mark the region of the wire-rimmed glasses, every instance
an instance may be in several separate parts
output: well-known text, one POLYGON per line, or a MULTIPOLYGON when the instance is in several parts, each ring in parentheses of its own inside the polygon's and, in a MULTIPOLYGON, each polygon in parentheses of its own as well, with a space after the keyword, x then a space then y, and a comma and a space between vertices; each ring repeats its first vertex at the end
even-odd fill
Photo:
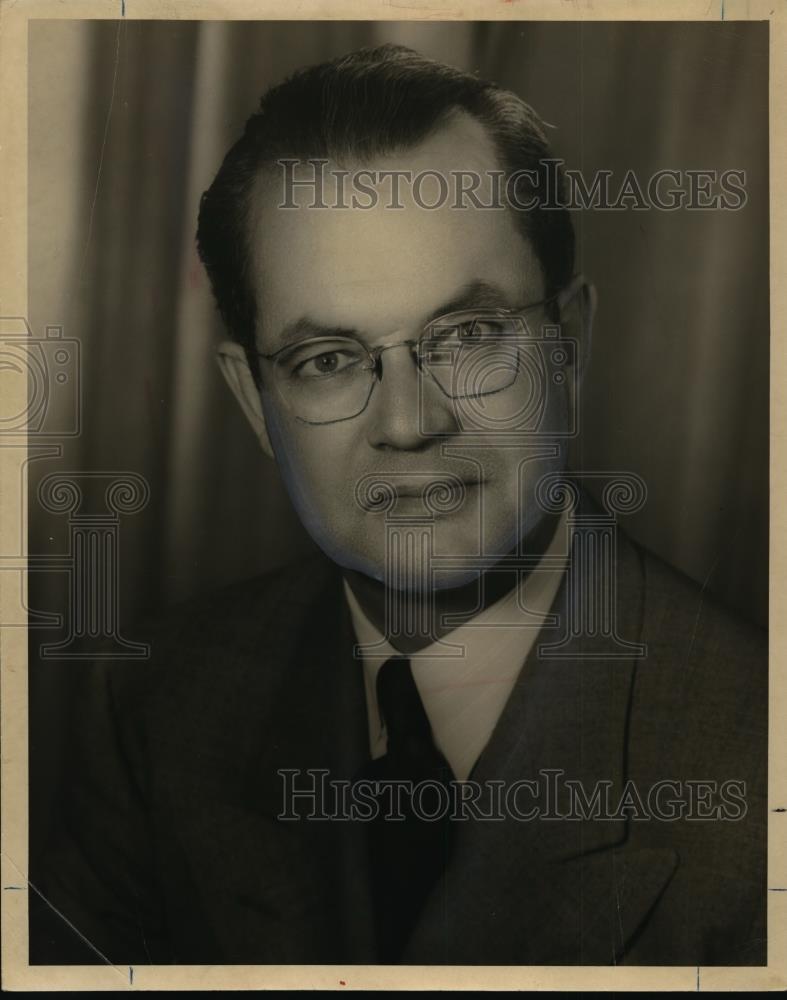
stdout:
POLYGON ((299 421, 310 424, 328 424, 353 419, 366 409, 377 382, 383 379, 383 353, 398 347, 407 348, 419 372, 433 380, 445 396, 454 400, 481 397, 498 393, 513 386, 521 372, 523 343, 535 336, 528 320, 534 313, 552 304, 558 296, 553 297, 515 309, 469 309, 451 313, 431 320, 417 338, 385 343, 370 348, 352 336, 319 336, 288 345, 270 354, 257 353, 272 366, 273 383, 278 396, 299 421))

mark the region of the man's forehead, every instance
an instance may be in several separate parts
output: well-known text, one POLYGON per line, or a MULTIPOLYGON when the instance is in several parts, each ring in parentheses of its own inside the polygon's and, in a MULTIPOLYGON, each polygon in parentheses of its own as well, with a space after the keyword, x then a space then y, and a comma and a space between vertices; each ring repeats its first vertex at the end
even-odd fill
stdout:
MULTIPOLYGON (((431 170, 447 177, 452 171, 474 171, 483 176, 499 169, 493 145, 482 125, 465 114, 450 121, 413 148, 366 163, 327 164, 323 173, 334 187, 322 188, 322 207, 315 207, 314 188, 300 187, 292 192, 297 207, 284 208, 281 184, 269 170, 257 183, 250 221, 253 278, 267 338, 304 315, 321 322, 382 329, 417 321, 470 282, 483 281, 510 289, 520 286, 538 295, 541 271, 530 245, 523 240, 511 211, 504 208, 455 207, 450 198, 433 210, 418 204, 407 182, 400 187, 400 208, 390 205, 390 188, 384 188, 374 207, 353 207, 348 196, 338 199, 334 196, 345 176, 334 176, 332 170, 407 171, 408 177, 431 170)), ((423 187, 424 197, 434 198, 435 182, 430 189, 423 187)))

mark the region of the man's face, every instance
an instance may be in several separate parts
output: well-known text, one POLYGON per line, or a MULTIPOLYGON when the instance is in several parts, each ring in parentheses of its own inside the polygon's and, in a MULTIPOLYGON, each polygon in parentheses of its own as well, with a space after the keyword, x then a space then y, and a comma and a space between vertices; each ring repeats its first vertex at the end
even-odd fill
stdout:
MULTIPOLYGON (((434 557, 503 556, 542 519, 533 497, 534 484, 543 473, 563 466, 562 454, 544 454, 547 440, 536 438, 528 445, 496 430, 495 415, 511 412, 523 390, 520 378, 501 392, 472 401, 475 413, 487 413, 491 420, 469 436, 458 404, 420 372, 409 350, 395 347, 382 353, 382 380, 375 383, 366 408, 353 418, 324 424, 304 423, 277 391, 272 363, 262 360, 262 411, 268 437, 294 505, 311 536, 337 564, 385 580, 386 542, 394 517, 407 521, 426 518, 434 557), (466 491, 459 507, 448 490, 447 512, 429 510, 422 499, 423 488, 448 476, 457 477, 466 491), (385 512, 362 500, 369 478, 390 483, 396 493, 395 506, 385 512)), ((257 346, 264 355, 276 352, 301 330, 306 338, 337 330, 349 332, 370 348, 418 337, 430 319, 455 310, 456 305, 513 308, 543 300, 545 291, 542 272, 533 250, 518 232, 510 210, 451 207, 452 200, 432 211, 414 203, 408 185, 401 185, 402 209, 392 209, 385 188, 375 208, 312 209, 313 192, 295 189, 297 209, 281 210, 281 180, 261 179, 256 189, 252 217, 253 279, 259 307, 257 346)), ((378 170, 438 171, 448 178, 458 168, 486 173, 499 169, 494 149, 481 124, 462 116, 407 152, 363 165, 378 170)), ((565 386, 551 386, 546 402, 548 426, 564 422, 568 403, 565 386)), ((475 578, 469 561, 437 575, 436 587, 457 586, 475 578)), ((538 310, 529 317, 536 334, 548 317, 538 310)), ((328 204, 335 203, 330 181, 323 196, 328 204)), ((417 564, 427 557, 416 552, 410 558, 417 564)), ((434 199, 434 192, 425 188, 423 198, 434 199)))

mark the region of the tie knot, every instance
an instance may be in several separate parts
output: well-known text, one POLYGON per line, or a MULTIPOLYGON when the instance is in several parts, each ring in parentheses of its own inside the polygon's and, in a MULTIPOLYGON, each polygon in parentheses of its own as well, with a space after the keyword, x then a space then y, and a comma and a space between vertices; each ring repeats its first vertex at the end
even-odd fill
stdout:
POLYGON ((396 656, 386 661, 378 672, 376 686, 378 704, 381 716, 386 727, 389 751, 414 747, 424 742, 431 744, 432 740, 431 726, 413 676, 410 660, 404 656, 396 656))

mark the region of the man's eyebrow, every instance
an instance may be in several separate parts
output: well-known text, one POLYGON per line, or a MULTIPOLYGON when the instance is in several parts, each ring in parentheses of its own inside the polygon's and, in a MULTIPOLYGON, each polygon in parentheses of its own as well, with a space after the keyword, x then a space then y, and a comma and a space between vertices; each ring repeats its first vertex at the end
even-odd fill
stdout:
POLYGON ((358 332, 355 328, 340 327, 333 325, 324 325, 305 316, 285 325, 279 336, 279 347, 288 346, 306 339, 317 337, 358 337, 358 332))
POLYGON ((472 308, 505 308, 509 306, 508 295, 498 285, 479 279, 466 284, 448 301, 432 312, 426 321, 429 322, 441 316, 472 308))
MULTIPOLYGON (((482 280, 474 280, 462 286, 452 298, 437 308, 428 316, 424 325, 441 316, 471 308, 504 308, 508 306, 508 296, 498 285, 482 280)), ((361 332, 355 328, 321 324, 307 316, 303 316, 283 327, 278 340, 278 349, 304 340, 317 337, 352 337, 362 339, 361 332)))

